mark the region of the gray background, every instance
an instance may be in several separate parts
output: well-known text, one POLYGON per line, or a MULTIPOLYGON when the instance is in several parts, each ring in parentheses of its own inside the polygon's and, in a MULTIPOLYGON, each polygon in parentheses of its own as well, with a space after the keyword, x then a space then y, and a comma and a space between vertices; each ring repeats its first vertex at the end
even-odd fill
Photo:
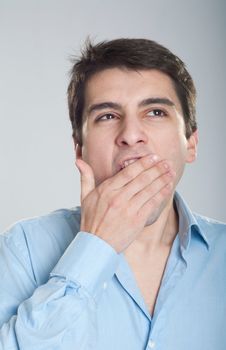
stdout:
POLYGON ((88 35, 97 40, 108 39, 119 37, 142 37, 154 39, 168 47, 185 61, 195 81, 198 92, 198 102, 197 111, 200 138, 198 162, 188 166, 180 187, 180 191, 194 210, 202 214, 226 221, 225 148, 226 119, 225 115, 226 85, 226 51, 225 0, 188 0, 157 1, 145 0, 141 1, 121 0, 108 1, 66 0, 39 0, 0 1, 0 231, 21 218, 43 214, 58 208, 75 206, 79 204, 79 176, 74 164, 73 146, 67 109, 66 94, 70 64, 69 57, 77 52, 88 35))

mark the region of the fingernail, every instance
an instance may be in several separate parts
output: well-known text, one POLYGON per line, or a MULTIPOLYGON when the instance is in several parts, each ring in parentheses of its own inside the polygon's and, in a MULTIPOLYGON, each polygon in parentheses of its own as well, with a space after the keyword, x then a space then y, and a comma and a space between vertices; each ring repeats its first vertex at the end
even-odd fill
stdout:
POLYGON ((151 154, 150 156, 150 160, 153 162, 158 160, 160 158, 155 154, 151 154))
POLYGON ((165 162, 164 161, 163 166, 165 169, 169 169, 169 165, 165 162))
POLYGON ((176 173, 175 171, 171 169, 171 171, 170 169, 167 173, 168 176, 173 177, 177 174, 176 173))

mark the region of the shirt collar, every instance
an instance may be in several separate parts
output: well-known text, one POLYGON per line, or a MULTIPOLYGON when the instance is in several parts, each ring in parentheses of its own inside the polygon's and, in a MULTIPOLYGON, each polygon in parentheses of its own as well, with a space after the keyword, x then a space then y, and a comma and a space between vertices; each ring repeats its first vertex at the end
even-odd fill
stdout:
POLYGON ((179 192, 175 192, 174 198, 174 202, 176 206, 179 218, 179 231, 178 235, 179 237, 180 247, 182 251, 187 251, 189 248, 192 234, 197 234, 201 237, 201 241, 209 248, 209 241, 204 232, 203 229, 198 222, 196 218, 186 203, 178 193, 179 192))

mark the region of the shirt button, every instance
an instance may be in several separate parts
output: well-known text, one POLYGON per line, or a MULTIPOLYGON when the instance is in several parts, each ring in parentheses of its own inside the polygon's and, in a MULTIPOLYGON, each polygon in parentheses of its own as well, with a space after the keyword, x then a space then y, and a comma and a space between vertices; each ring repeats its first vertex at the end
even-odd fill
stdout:
POLYGON ((148 343, 148 347, 152 349, 156 348, 155 347, 155 342, 152 340, 151 339, 148 343))
POLYGON ((106 289, 107 287, 107 283, 105 281, 103 284, 103 289, 106 289))

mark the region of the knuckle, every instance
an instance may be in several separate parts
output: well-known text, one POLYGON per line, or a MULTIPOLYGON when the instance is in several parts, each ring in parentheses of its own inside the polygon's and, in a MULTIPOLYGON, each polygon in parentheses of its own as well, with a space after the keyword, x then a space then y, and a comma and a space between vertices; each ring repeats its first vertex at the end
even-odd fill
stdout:
POLYGON ((169 162, 165 160, 163 160, 157 164, 158 168, 160 172, 165 172, 169 170, 170 166, 169 162))
POLYGON ((159 204, 158 198, 156 196, 152 197, 152 199, 150 200, 150 204, 152 208, 156 208, 159 204))
POLYGON ((112 197, 110 200, 109 198, 108 206, 109 208, 114 209, 118 209, 120 206, 120 200, 119 196, 116 196, 112 197))
POLYGON ((155 194, 156 191, 156 187, 155 184, 152 184, 148 186, 144 189, 145 192, 149 199, 151 197, 155 194))
POLYGON ((142 158, 138 161, 140 161, 140 164, 143 169, 143 170, 147 170, 151 168, 155 168, 158 163, 156 163, 152 160, 150 160, 150 158, 145 157, 143 158, 142 158))
POLYGON ((96 192, 98 196, 98 197, 102 197, 105 191, 105 186, 106 185, 102 184, 96 188, 96 192))
POLYGON ((142 183, 146 183, 150 182, 150 178, 151 180, 150 175, 151 174, 149 174, 146 172, 142 172, 139 177, 139 181, 142 183))
POLYGON ((98 186, 96 188, 97 194, 98 192, 99 197, 106 196, 108 194, 109 190, 109 183, 108 183, 105 181, 103 182, 98 186))
POLYGON ((161 180, 162 180, 162 183, 166 183, 170 181, 171 179, 170 173, 169 175, 168 173, 164 175, 161 180))
POLYGON ((167 182, 167 180, 168 180, 166 175, 162 175, 164 176, 159 177, 156 182, 157 182, 157 186, 160 187, 164 186, 167 182))
POLYGON ((123 170, 123 175, 122 173, 124 179, 126 182, 131 181, 134 177, 132 169, 128 170, 127 167, 124 172, 123 170))
POLYGON ((157 207, 158 203, 157 199, 154 197, 152 197, 149 202, 148 205, 149 203, 149 207, 151 207, 153 209, 157 207))
POLYGON ((147 158, 140 158, 139 163, 140 161, 141 166, 145 169, 148 167, 150 167, 150 162, 148 162, 147 158))
POLYGON ((173 182, 172 181, 170 182, 163 188, 164 192, 165 196, 166 195, 170 194, 172 189, 173 189, 173 182))
POLYGON ((161 201, 165 199, 171 192, 172 187, 172 183, 169 183, 164 186, 162 188, 159 194, 159 200, 161 201))

